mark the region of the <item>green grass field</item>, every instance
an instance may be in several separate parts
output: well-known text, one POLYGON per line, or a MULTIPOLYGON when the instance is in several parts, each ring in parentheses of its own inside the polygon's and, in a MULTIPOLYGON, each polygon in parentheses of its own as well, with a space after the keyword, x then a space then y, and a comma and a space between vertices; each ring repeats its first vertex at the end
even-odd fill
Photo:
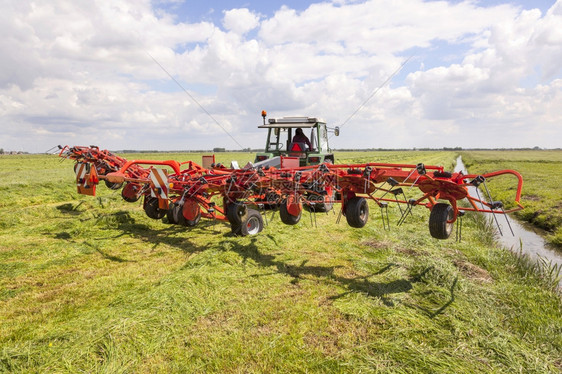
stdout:
MULTIPOLYGON (((489 171, 501 169, 513 169, 519 171, 524 179, 523 193, 521 201, 525 209, 515 213, 517 217, 547 231, 547 240, 562 250, 562 151, 471 151, 462 153, 463 159, 470 173, 483 173, 489 171)), ((503 177, 492 180, 491 185, 501 192, 496 196, 500 198, 509 198, 513 199, 514 191, 511 187, 515 184, 513 178, 503 177)))
MULTIPOLYGON (((391 232, 383 231, 379 209, 371 205, 370 221, 363 230, 336 223, 337 211, 316 215, 316 225, 307 212, 297 226, 285 226, 270 211, 264 231, 253 237, 234 237, 225 223, 205 221, 191 229, 166 224, 146 218, 140 202, 129 204, 120 199, 120 192, 99 186, 97 198, 76 194, 72 163, 53 156, 0 156, 0 372, 33 373, 150 373, 154 372, 201 373, 292 373, 319 372, 472 373, 493 372, 558 373, 562 368, 562 303, 549 278, 530 271, 528 265, 509 252, 495 246, 490 226, 480 216, 470 215, 465 219, 462 243, 432 239, 427 230, 428 210, 417 208, 403 226, 397 228, 398 208, 391 208, 391 232)), ((456 156, 454 152, 361 152, 337 154, 339 162, 384 161, 452 165, 456 156)), ((164 158, 201 160, 198 154, 126 155, 130 158, 164 158)), ((241 164, 253 158, 250 154, 220 154, 219 163, 238 158, 241 164)))

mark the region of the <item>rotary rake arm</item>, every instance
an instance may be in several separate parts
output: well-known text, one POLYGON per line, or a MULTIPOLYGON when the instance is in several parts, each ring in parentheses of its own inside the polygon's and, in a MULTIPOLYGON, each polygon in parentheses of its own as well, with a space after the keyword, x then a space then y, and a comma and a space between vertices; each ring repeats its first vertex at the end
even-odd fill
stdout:
POLYGON ((124 186, 121 194, 126 201, 133 202, 144 196, 143 208, 149 217, 157 219, 167 216, 169 222, 189 226, 195 226, 201 218, 228 221, 234 233, 243 235, 256 234, 264 228, 259 209, 278 209, 282 223, 293 225, 299 222, 304 206, 312 212, 327 212, 336 204, 341 204, 340 217, 345 216, 349 225, 358 229, 368 222, 370 199, 380 208, 385 228, 389 227, 387 206, 391 203, 397 204, 401 214, 398 224, 402 224, 416 205, 430 209, 429 227, 431 235, 443 240, 450 236, 454 222, 467 211, 497 214, 506 214, 523 208, 520 204, 522 181, 521 175, 512 169, 479 175, 445 172, 443 167, 408 164, 374 163, 335 165, 327 163, 318 165, 288 168, 258 167, 239 169, 228 169, 217 163, 205 168, 192 161, 180 163, 174 160, 161 161, 141 160, 128 161, 107 151, 100 151, 98 147, 65 147, 59 155, 76 161, 78 193, 95 195, 95 187, 102 179, 111 188, 124 186), (518 181, 514 207, 506 211, 502 202, 493 200, 486 183, 487 179, 506 174, 514 175, 518 181), (467 204, 457 204, 461 200, 467 200, 467 204), (386 210, 386 224, 382 210, 386 210))

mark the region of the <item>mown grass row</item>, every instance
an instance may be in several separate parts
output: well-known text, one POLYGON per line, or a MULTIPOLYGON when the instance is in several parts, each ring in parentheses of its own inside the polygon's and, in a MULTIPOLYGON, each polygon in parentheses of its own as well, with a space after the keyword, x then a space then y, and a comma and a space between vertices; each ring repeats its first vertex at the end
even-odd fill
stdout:
MULTIPOLYGON (((517 217, 547 231, 549 235, 547 237, 548 241, 559 248, 562 248, 562 195, 560 185, 562 181, 562 151, 471 151, 462 153, 463 159, 470 173, 483 173, 489 171, 501 169, 513 169, 519 171, 524 179, 524 185, 522 197, 522 203, 526 209, 515 213, 517 217)), ((512 177, 501 177, 489 181, 497 192, 498 199, 513 199, 515 192, 514 187, 516 183, 512 177)))
MULTIPOLYGON (((315 222, 307 212, 297 226, 286 226, 270 211, 267 217, 268 226, 257 237, 233 237, 227 224, 206 221, 191 230, 146 218, 139 203, 129 204, 121 200, 118 192, 99 187, 98 198, 76 195, 71 163, 44 156, 0 159, 0 372, 234 372, 407 372, 411 373, 558 372, 562 367, 562 311, 560 299, 544 278, 534 274, 509 252, 495 247, 490 227, 478 215, 465 217, 462 242, 432 240, 427 231, 428 210, 417 208, 403 226, 397 228, 398 208, 391 208, 392 231, 383 230, 379 211, 371 204, 370 221, 364 229, 351 229, 344 221, 337 225, 337 211, 316 215, 315 222)), ((340 154, 338 159, 352 162, 371 160, 452 164, 454 153, 381 153, 370 154, 340 154)), ((242 161, 252 156, 226 154, 242 161)))

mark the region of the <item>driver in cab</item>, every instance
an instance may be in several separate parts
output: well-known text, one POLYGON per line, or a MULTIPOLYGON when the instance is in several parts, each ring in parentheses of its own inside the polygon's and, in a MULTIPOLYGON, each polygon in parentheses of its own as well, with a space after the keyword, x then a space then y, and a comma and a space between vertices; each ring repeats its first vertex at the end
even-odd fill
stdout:
POLYGON ((312 150, 312 147, 310 142, 306 135, 304 134, 302 129, 297 127, 295 135, 292 140, 293 143, 304 143, 308 146, 308 150, 312 150))

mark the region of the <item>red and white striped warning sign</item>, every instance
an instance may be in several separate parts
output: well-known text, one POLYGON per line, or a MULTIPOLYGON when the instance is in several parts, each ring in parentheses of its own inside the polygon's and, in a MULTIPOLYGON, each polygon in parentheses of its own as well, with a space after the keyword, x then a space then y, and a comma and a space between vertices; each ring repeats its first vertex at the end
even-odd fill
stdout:
POLYGON ((168 178, 166 170, 162 169, 153 168, 149 176, 151 183, 151 196, 159 198, 159 207, 162 209, 168 209, 168 178))
POLYGON ((87 163, 78 162, 75 167, 76 176, 77 188, 78 193, 88 195, 95 196, 95 188, 97 183, 99 182, 96 171, 94 167, 87 163))
POLYGON ((75 168, 77 185, 78 187, 83 186, 83 187, 87 187, 87 183, 86 176, 88 173, 90 168, 90 164, 84 163, 78 162, 80 163, 77 163, 75 168))

